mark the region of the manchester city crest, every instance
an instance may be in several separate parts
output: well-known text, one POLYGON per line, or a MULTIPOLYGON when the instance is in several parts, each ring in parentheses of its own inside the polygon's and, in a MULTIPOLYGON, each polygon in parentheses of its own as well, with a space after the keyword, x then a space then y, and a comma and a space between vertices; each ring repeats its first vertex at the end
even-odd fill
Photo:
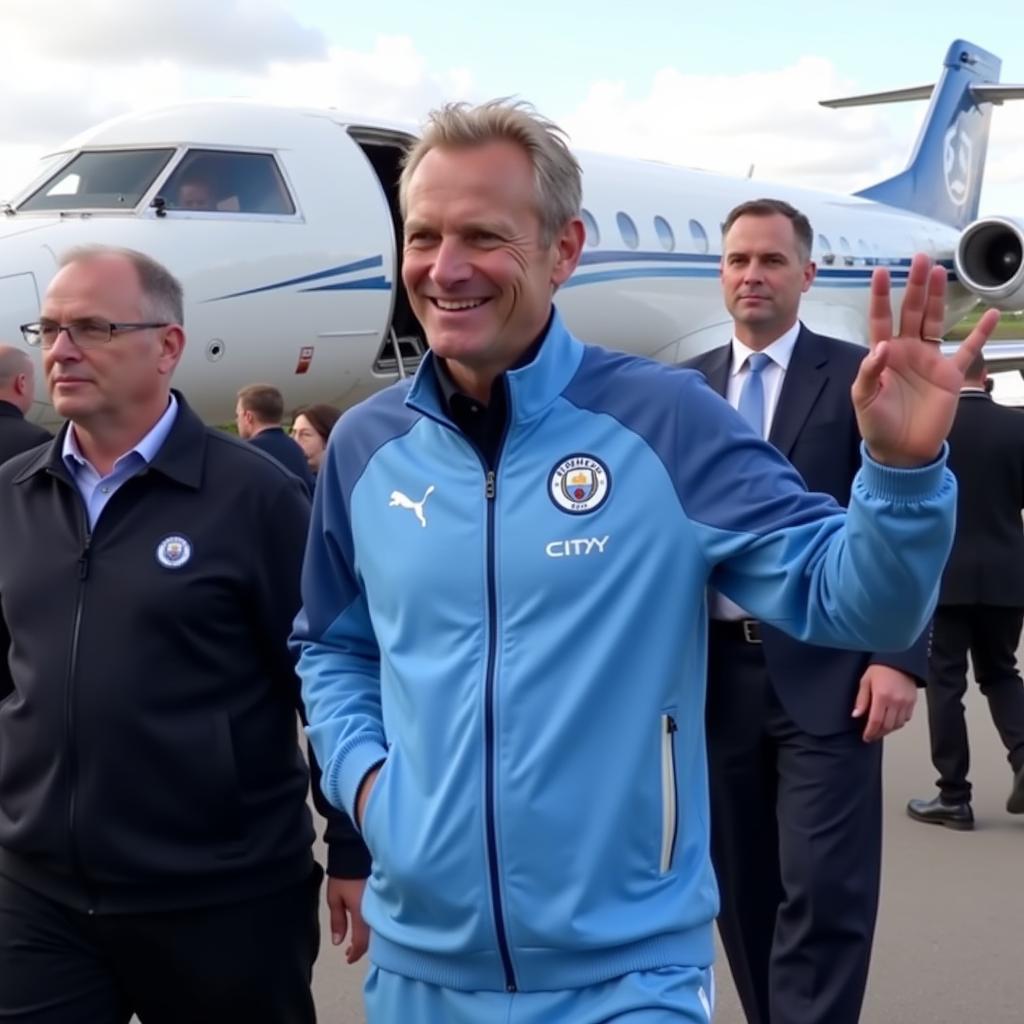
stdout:
POLYGON ((173 535, 165 538, 158 545, 156 552, 156 558, 163 567, 170 569, 177 569, 182 567, 189 561, 192 551, 191 545, 186 537, 178 535, 173 535))
POLYGON ((610 489, 610 474, 605 464, 595 457, 587 454, 575 454, 560 461, 550 473, 548 484, 549 495, 558 508, 570 514, 582 514, 594 512, 606 502, 610 489))

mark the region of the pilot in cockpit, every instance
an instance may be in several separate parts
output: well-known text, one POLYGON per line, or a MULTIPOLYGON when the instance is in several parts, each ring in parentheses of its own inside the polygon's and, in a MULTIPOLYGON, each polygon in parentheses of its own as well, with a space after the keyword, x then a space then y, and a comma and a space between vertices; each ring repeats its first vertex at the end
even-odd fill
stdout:
POLYGON ((203 211, 214 211, 218 209, 218 202, 212 182, 208 178, 198 177, 192 177, 183 179, 177 189, 175 208, 182 210, 203 211))

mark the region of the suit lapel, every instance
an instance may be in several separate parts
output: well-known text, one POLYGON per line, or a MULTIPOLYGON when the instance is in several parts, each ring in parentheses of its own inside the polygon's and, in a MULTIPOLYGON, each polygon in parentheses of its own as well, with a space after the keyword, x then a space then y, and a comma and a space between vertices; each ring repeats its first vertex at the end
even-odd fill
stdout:
POLYGON ((707 357, 707 367, 705 371, 705 376, 710 386, 719 394, 724 397, 727 395, 729 375, 732 357, 732 344, 726 345, 711 351, 707 357))
POLYGON ((815 335, 801 325, 777 403, 768 440, 785 455, 789 456, 801 431, 828 379, 827 355, 823 346, 815 345, 815 335))

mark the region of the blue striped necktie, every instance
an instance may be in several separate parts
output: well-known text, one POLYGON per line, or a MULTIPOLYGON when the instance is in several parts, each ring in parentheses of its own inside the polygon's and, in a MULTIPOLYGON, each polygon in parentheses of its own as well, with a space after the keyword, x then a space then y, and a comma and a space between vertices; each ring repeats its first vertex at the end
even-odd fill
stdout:
POLYGON ((750 371, 741 391, 738 407, 738 411, 753 428, 759 436, 764 437, 765 399, 762 372, 773 361, 769 355, 760 352, 751 354, 746 361, 750 371))

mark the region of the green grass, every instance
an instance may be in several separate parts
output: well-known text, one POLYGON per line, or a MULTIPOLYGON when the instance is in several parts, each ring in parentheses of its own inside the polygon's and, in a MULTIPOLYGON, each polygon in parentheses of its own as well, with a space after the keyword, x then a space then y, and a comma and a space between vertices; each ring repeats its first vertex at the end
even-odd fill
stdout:
MULTIPOLYGON (((996 339, 1005 339, 1024 340, 1024 314, 1018 313, 1003 313, 992 337, 996 339)), ((970 332, 977 323, 984 309, 979 307, 968 314, 965 318, 946 333, 946 340, 955 341, 963 340, 970 332)))

